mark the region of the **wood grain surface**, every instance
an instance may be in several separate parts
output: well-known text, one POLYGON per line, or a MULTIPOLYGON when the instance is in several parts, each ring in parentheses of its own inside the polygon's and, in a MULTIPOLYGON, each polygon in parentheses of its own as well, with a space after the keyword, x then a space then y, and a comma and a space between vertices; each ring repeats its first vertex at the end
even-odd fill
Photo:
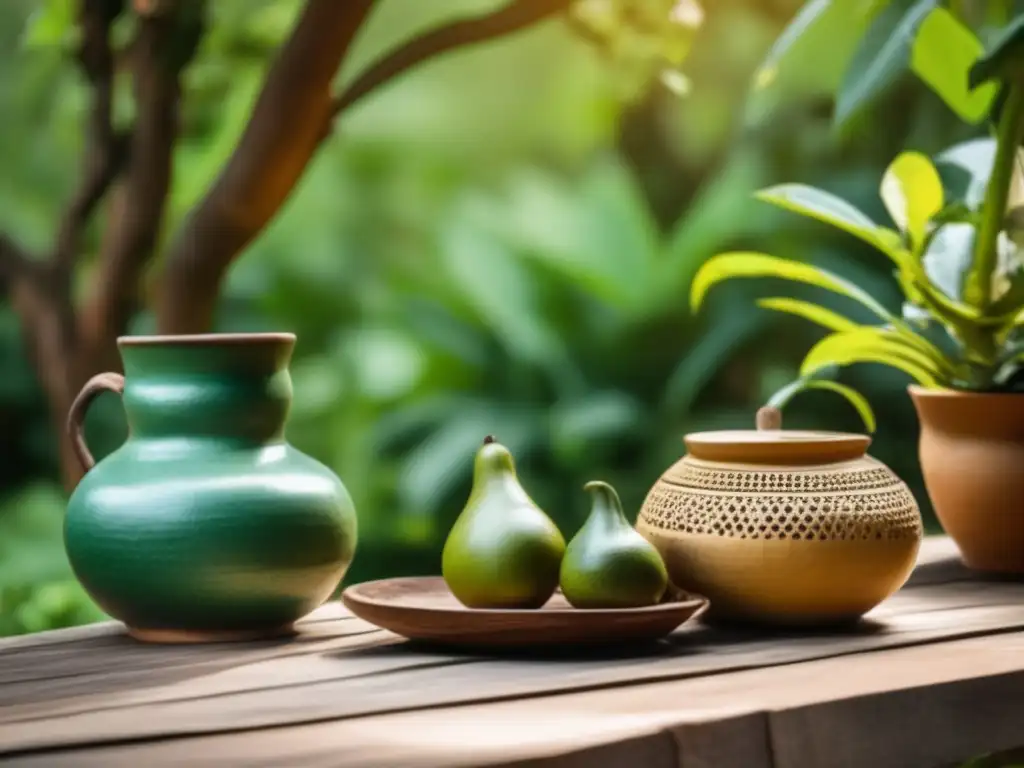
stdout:
POLYGON ((0 641, 0 763, 16 765, 197 765, 470 766, 729 766, 784 768, 947 765, 982 752, 1024 745, 1024 583, 980 580, 950 561, 945 540, 926 545, 912 583, 852 630, 811 633, 764 633, 687 624, 664 640, 639 649, 537 654, 463 654, 417 646, 351 616, 338 604, 327 605, 301 624, 297 638, 256 643, 180 647, 139 645, 114 623, 0 641))

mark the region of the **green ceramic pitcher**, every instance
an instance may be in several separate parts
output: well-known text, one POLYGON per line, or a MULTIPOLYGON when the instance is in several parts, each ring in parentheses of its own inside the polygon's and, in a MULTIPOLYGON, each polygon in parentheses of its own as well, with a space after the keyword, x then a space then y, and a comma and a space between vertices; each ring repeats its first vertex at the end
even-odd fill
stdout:
POLYGON ((161 642, 198 642, 252 638, 287 632, 295 621, 327 600, 340 582, 353 557, 356 541, 356 513, 345 487, 329 469, 288 444, 283 433, 293 393, 288 366, 296 338, 290 334, 213 334, 190 336, 121 337, 118 342, 126 374, 102 373, 88 382, 70 409, 67 428, 86 473, 69 501, 64 530, 66 549, 74 572, 92 598, 140 639, 161 642), (96 465, 83 439, 82 422, 92 399, 107 390, 122 393, 130 433, 125 443, 96 465))

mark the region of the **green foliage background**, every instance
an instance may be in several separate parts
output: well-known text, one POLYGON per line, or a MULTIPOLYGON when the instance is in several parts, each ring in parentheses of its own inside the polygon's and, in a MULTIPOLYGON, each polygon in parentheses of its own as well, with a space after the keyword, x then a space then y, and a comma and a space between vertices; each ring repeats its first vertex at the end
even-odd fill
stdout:
MULTIPOLYGON (((684 69, 692 84, 684 99, 657 85, 641 95, 624 89, 622 74, 559 22, 445 57, 408 75, 347 115, 274 224, 232 269, 218 315, 218 330, 290 330, 298 333, 290 440, 335 469, 350 489, 360 514, 361 541, 348 581, 438 571, 440 546, 468 491, 472 455, 484 433, 494 433, 514 451, 527 489, 571 537, 587 511, 582 483, 599 477, 616 485, 631 517, 657 476, 683 453, 682 434, 699 429, 751 426, 756 407, 795 375, 804 351, 822 333, 808 324, 758 309, 751 299, 779 286, 733 284, 719 290, 697 318, 686 307, 690 278, 703 260, 720 249, 753 248, 819 264, 854 280, 894 311, 901 301, 883 258, 852 239, 752 200, 755 188, 783 181, 810 182, 847 198, 880 221, 887 221, 877 192, 882 170, 902 147, 933 153, 982 129, 966 127, 933 95, 901 73, 871 87, 882 95, 868 104, 844 105, 842 125, 832 123, 832 96, 862 30, 834 18, 824 45, 804 44, 767 78, 755 70, 801 4, 797 0, 715 0, 684 69)), ((55 441, 43 397, 23 351, 16 315, 0 302, 0 634, 41 630, 100 618, 68 570, 60 540, 64 498, 57 482, 55 441)), ((31 0, 0 3, 0 226, 34 248, 45 245, 75 179, 86 93, 67 51, 66 29, 41 23, 31 0)), ((212 27, 188 76, 186 105, 166 236, 206 187, 236 141, 273 48, 287 31, 299 4, 293 0, 215 1, 212 27)), ((871 399, 880 421, 872 452, 909 482, 931 521, 916 459, 917 425, 901 373, 868 365, 843 375, 871 399)), ((446 17, 495 5, 491 0, 382 0, 342 79, 386 46, 446 17)), ((811 393, 786 411, 789 426, 860 430, 858 416, 830 393, 811 393)), ((94 407, 88 432, 100 455, 117 445, 126 427, 114 399, 94 407)), ((147 332, 150 319, 142 315, 132 332, 147 332)))

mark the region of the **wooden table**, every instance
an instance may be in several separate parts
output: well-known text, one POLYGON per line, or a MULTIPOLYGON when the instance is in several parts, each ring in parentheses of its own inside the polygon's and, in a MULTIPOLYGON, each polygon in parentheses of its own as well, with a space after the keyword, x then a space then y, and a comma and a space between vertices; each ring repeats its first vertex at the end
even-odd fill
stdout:
POLYGON ((854 631, 844 633, 755 635, 688 624, 664 643, 642 653, 530 658, 470 657, 420 650, 347 614, 334 602, 304 621, 296 639, 238 645, 200 646, 146 646, 130 640, 114 622, 0 641, 0 765, 39 766, 287 765, 441 768, 487 765, 658 768, 832 768, 952 766, 987 752, 1024 747, 1024 582, 982 581, 960 567, 948 540, 928 540, 911 583, 854 631))

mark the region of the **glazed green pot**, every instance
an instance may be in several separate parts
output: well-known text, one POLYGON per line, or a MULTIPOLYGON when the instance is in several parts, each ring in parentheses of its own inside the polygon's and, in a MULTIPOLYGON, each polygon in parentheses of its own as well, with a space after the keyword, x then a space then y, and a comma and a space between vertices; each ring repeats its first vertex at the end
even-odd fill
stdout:
POLYGON ((292 334, 216 334, 193 336, 122 337, 118 342, 126 374, 100 374, 87 383, 69 411, 68 430, 87 473, 70 498, 65 525, 65 544, 74 573, 94 600, 139 639, 174 642, 242 639, 281 633, 331 596, 350 564, 356 544, 356 519, 352 501, 339 479, 327 468, 288 444, 283 433, 293 391, 288 366, 295 340, 292 334), (95 466, 81 433, 89 402, 106 389, 122 393, 129 427, 128 441, 95 466))

